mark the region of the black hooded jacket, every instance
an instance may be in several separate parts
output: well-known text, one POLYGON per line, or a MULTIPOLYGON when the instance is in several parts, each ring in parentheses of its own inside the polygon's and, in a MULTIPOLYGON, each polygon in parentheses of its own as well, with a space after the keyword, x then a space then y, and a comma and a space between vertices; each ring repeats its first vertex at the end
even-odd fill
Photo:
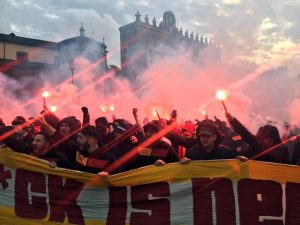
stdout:
POLYGON ((212 151, 208 152, 205 151, 203 147, 199 142, 198 144, 193 147, 192 148, 187 150, 185 157, 186 157, 192 160, 209 160, 228 159, 232 159, 236 157, 236 156, 235 152, 228 148, 223 145, 217 145, 212 151))
POLYGON ((198 144, 193 147, 190 149, 188 149, 185 156, 190 159, 193 160, 208 160, 227 159, 231 159, 236 157, 236 156, 235 152, 231 149, 220 144, 222 142, 223 138, 223 137, 214 121, 207 119, 198 123, 198 125, 196 131, 197 138, 198 144), (205 151, 204 147, 201 144, 199 140, 199 135, 202 129, 206 128, 214 132, 216 136, 215 147, 209 152, 205 151))
POLYGON ((72 162, 76 161, 76 151, 80 149, 79 143, 77 142, 77 138, 76 133, 80 130, 81 126, 81 125, 80 121, 73 116, 72 116, 64 118, 60 122, 58 128, 52 137, 55 143, 57 143, 55 147, 56 147, 58 151, 64 154, 67 158, 69 160, 72 162), (62 123, 66 123, 69 125, 71 134, 70 136, 66 138, 61 135, 59 130, 62 123))
POLYGON ((298 140, 295 145, 295 147, 292 153, 291 160, 291 162, 292 164, 300 166, 300 143, 298 140))
POLYGON ((288 149, 286 145, 281 143, 280 136, 278 130, 275 126, 270 125, 266 125, 262 127, 260 127, 258 131, 256 136, 255 136, 235 118, 233 118, 232 121, 229 121, 232 126, 237 133, 250 145, 245 156, 249 158, 254 158, 255 160, 279 163, 289 164, 290 162, 288 149), (257 157, 257 155, 267 150, 260 142, 259 139, 264 137, 268 137, 273 139, 275 143, 270 151, 257 157))
POLYGON ((178 162, 179 160, 177 154, 175 150, 168 142, 163 139, 157 141, 151 145, 147 148, 139 149, 138 153, 135 157, 132 163, 130 163, 129 169, 133 169, 145 166, 152 165, 158 160, 160 159, 167 163, 178 162))

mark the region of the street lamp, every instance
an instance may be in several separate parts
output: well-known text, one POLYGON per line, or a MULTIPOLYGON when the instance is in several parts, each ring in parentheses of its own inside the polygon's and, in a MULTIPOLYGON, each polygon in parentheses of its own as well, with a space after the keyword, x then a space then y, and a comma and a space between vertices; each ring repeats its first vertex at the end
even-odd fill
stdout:
POLYGON ((72 56, 69 61, 69 68, 71 71, 71 75, 72 81, 71 79, 72 85, 74 83, 73 79, 75 67, 74 63, 74 59, 72 56))

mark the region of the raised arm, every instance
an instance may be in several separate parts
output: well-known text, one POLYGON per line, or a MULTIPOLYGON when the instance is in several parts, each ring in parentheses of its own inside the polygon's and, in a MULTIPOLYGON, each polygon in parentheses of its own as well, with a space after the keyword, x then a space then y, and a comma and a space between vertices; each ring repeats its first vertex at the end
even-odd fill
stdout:
POLYGON ((83 106, 81 109, 83 113, 83 121, 82 126, 89 125, 90 125, 90 117, 89 112, 87 107, 83 106))
POLYGON ((228 121, 235 131, 241 136, 243 140, 249 144, 251 146, 255 148, 257 148, 258 144, 258 142, 256 138, 243 124, 229 113, 227 112, 225 115, 228 121))

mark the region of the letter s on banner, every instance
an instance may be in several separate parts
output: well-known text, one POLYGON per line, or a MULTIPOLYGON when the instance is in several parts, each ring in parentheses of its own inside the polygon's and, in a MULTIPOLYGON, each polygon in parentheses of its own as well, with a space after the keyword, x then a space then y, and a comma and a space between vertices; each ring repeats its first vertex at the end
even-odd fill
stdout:
POLYGON ((158 182, 160 183, 145 184, 147 185, 131 186, 131 196, 132 206, 134 209, 145 210, 151 210, 151 216, 146 212, 131 212, 130 225, 144 225, 148 224, 155 225, 170 225, 170 202, 168 198, 165 198, 170 196, 169 184, 166 182, 158 182), (151 194, 154 199, 149 199, 149 194, 151 194))

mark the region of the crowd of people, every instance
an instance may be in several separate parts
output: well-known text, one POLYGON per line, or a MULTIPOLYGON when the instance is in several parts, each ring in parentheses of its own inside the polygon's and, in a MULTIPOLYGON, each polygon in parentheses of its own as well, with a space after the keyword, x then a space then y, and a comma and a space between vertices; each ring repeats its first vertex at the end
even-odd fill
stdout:
POLYGON ((38 117, 26 119, 22 116, 18 116, 7 126, 0 118, 0 145, 9 147, 14 151, 25 154, 45 160, 52 168, 59 167, 102 175, 106 176, 153 164, 159 166, 169 163, 178 162, 185 164, 193 160, 201 160, 238 159, 244 161, 249 159, 277 163, 300 165, 300 143, 298 139, 299 129, 291 129, 287 126, 285 135, 281 137, 276 126, 267 124, 259 128, 256 135, 252 134, 239 120, 227 112, 226 114, 227 122, 221 120, 217 118, 193 122, 187 121, 181 125, 177 123, 177 113, 174 109, 169 118, 147 121, 141 124, 137 115, 137 109, 133 109, 133 113, 136 123, 131 125, 126 119, 115 118, 110 123, 106 117, 100 117, 91 122, 88 107, 82 107, 83 117, 82 122, 74 116, 70 116, 61 120, 53 113, 46 109, 38 117))

